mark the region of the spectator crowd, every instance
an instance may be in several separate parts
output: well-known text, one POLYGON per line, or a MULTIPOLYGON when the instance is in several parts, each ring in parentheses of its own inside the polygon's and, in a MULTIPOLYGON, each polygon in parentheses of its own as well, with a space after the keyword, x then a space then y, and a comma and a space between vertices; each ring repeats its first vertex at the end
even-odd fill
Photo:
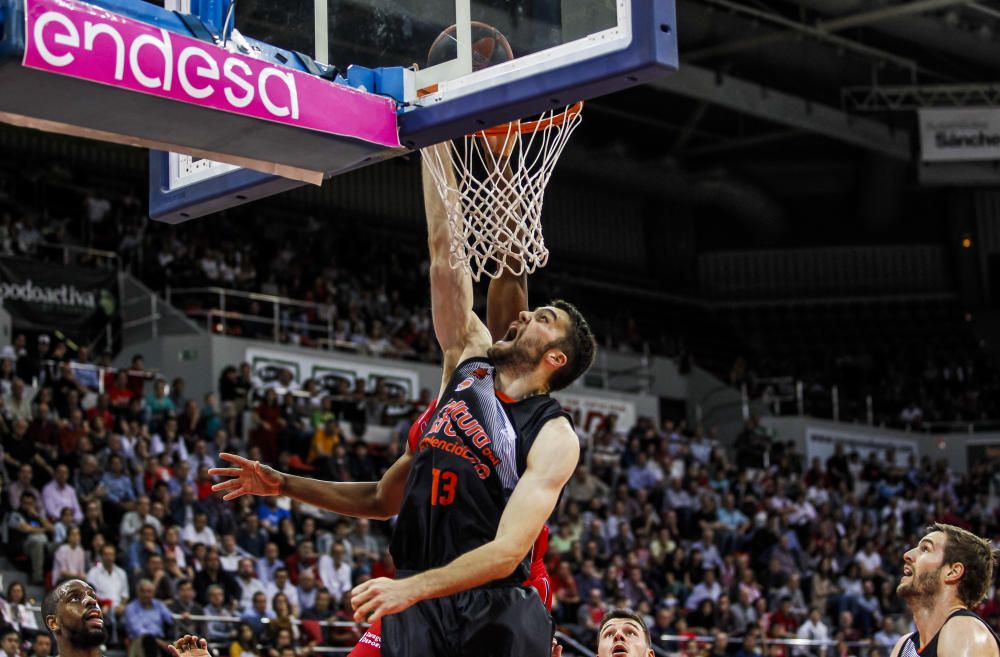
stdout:
MULTIPOLYGON (((276 381, 257 382, 248 366, 227 368, 214 392, 199 400, 185 398, 185 381, 146 371, 139 355, 129 369, 107 373, 102 394, 78 378, 81 354, 68 355, 65 344, 43 337, 31 354, 20 336, 1 358, 8 370, 1 411, 5 555, 35 583, 50 585, 66 577, 84 577, 95 586, 110 622, 113 642, 127 643, 133 656, 156 654, 167 638, 190 632, 204 635, 231 653, 292 657, 319 645, 351 646, 358 638, 357 626, 319 623, 350 620, 350 589, 368 578, 395 574, 387 546, 392 524, 344 518, 281 498, 242 497, 228 503, 212 493, 208 469, 220 463, 218 452, 233 449, 294 472, 341 481, 378 479, 397 456, 410 420, 428 400, 391 398, 383 387, 329 394, 280 372, 276 381), (380 448, 363 441, 366 423, 394 425, 395 439, 380 448)), ((930 521, 947 521, 1000 541, 993 464, 979 463, 964 477, 931 460, 901 462, 893 451, 862 456, 839 449, 828 459, 810 461, 751 421, 730 446, 716 435, 666 421, 660 426, 641 418, 635 427, 600 426, 586 441, 580 464, 552 518, 547 562, 555 594, 554 617, 562 630, 589 646, 604 613, 612 607, 632 607, 648 619, 657 648, 687 657, 724 654, 833 657, 886 657, 896 637, 908 630, 907 617, 894 592, 905 552, 930 521), (762 639, 797 638, 830 641, 818 647, 763 646, 762 639)), ((26 608, 25 587, 15 582, 2 603, 3 620, 25 640, 39 633, 38 621, 26 608)), ((995 626, 1000 620, 1000 593, 979 610, 995 626)))

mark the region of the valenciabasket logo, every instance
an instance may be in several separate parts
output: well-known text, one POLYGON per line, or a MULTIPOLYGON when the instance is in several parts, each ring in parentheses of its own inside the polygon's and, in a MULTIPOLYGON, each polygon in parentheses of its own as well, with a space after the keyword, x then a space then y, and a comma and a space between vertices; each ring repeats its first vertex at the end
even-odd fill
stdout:
POLYGON ((114 311, 116 303, 111 293, 105 290, 100 290, 100 297, 92 291, 82 291, 72 285, 48 286, 37 285, 30 278, 23 283, 4 282, 0 284, 0 300, 16 301, 74 308, 97 309, 99 303, 102 310, 109 314, 114 311))

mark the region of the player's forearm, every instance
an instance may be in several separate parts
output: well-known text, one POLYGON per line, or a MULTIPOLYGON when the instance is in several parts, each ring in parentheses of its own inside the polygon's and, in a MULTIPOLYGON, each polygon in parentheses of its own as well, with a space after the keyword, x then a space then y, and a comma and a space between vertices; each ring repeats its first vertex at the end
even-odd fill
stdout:
POLYGON ((284 474, 282 478, 281 493, 298 501, 313 505, 338 514, 362 518, 383 518, 393 515, 395 511, 384 509, 385 505, 379 497, 378 482, 331 482, 284 474))
MULTIPOLYGON (((446 143, 426 148, 422 156, 422 169, 423 193, 428 233, 428 244, 431 264, 440 263, 449 263, 450 259, 451 240, 446 206, 438 189, 438 183, 435 179, 427 162, 427 158, 440 158, 445 161, 443 182, 446 187, 454 188, 455 183, 446 143)), ((453 195, 449 192, 446 197, 450 199, 453 195)))
POLYGON ((470 589, 510 575, 527 553, 527 548, 522 552, 513 545, 494 540, 459 557, 446 566, 426 571, 407 579, 416 600, 426 600, 451 595, 458 592, 470 589))
MULTIPOLYGON (((509 270, 505 270, 503 274, 490 282, 487 295, 487 325, 493 341, 502 339, 512 322, 516 320, 520 312, 528 309, 527 274, 513 275, 509 270)), ((511 266, 517 270, 518 265, 512 262, 511 266)))

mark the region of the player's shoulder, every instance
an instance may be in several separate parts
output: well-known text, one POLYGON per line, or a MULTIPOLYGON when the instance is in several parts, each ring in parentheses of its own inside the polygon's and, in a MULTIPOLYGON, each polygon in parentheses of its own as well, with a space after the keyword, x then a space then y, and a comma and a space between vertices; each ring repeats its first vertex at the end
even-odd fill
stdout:
POLYGON ((544 461, 550 464, 554 461, 562 463, 571 463, 574 468, 579 457, 580 447, 580 441, 569 420, 563 416, 557 416, 550 419, 543 424, 533 444, 530 456, 537 454, 544 453, 544 461))
POLYGON ((984 622, 976 616, 961 615, 950 618, 941 629, 939 636, 939 653, 944 655, 959 654, 971 657, 998 657, 1000 653, 1000 647, 996 636, 984 622))

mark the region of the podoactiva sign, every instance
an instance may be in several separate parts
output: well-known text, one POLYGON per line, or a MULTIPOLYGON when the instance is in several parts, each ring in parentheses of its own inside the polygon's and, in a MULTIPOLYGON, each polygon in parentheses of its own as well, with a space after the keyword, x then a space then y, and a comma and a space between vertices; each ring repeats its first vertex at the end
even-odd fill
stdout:
POLYGON ((49 263, 20 258, 0 258, 0 302, 11 315, 15 329, 31 331, 50 331, 59 330, 82 341, 88 341, 106 326, 107 322, 117 316, 119 310, 117 272, 64 266, 54 267, 49 263))

